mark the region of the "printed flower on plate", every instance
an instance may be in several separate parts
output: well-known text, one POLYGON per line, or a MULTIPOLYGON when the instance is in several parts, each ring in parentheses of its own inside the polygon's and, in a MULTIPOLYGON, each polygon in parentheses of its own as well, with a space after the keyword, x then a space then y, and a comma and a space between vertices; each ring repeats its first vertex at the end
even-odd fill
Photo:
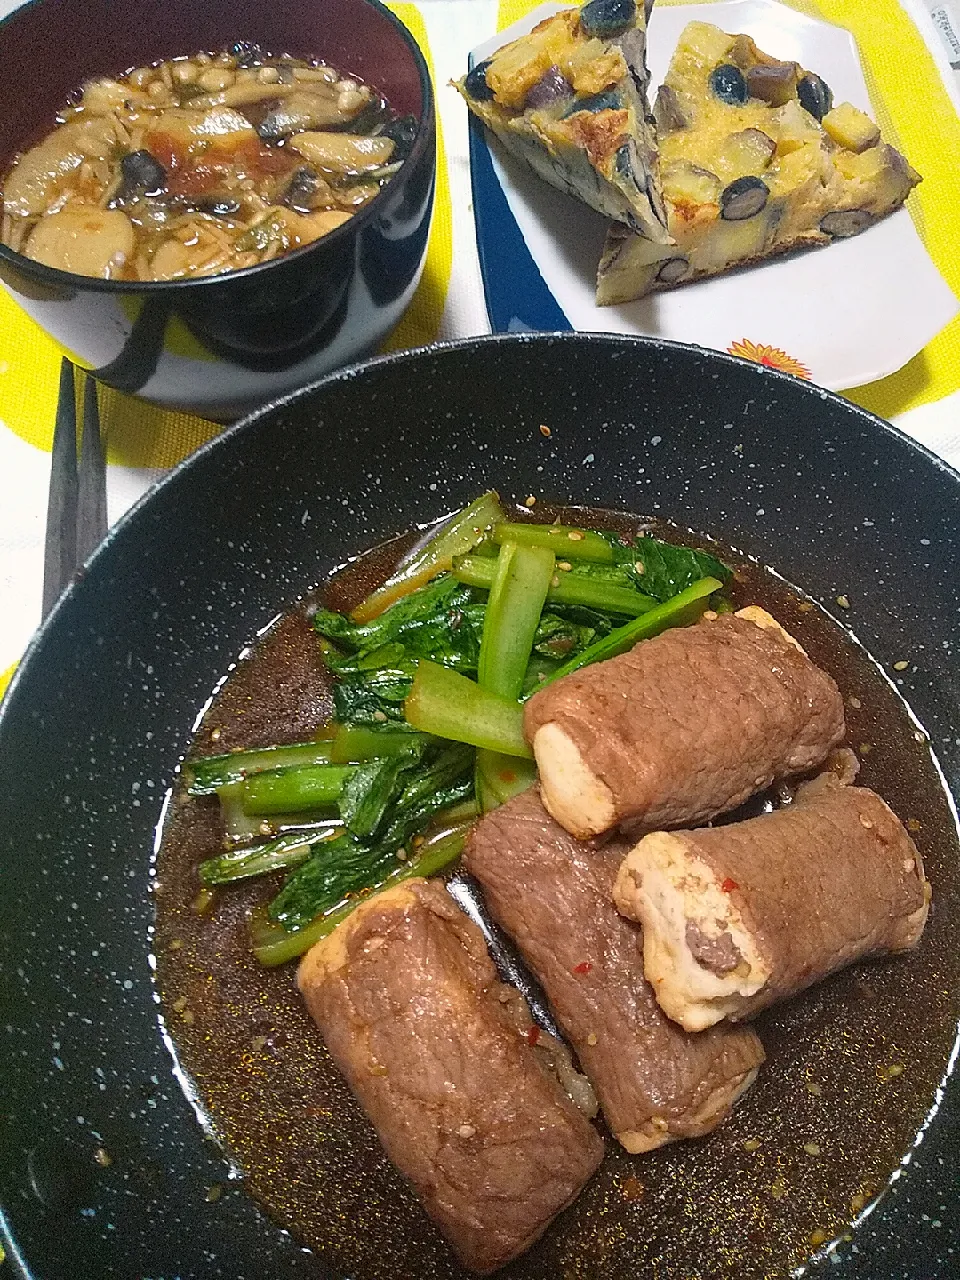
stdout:
POLYGON ((781 349, 767 344, 758 344, 749 339, 743 338, 733 342, 726 348, 730 354, 749 360, 764 366, 777 369, 804 379, 811 379, 811 372, 804 364, 781 349))

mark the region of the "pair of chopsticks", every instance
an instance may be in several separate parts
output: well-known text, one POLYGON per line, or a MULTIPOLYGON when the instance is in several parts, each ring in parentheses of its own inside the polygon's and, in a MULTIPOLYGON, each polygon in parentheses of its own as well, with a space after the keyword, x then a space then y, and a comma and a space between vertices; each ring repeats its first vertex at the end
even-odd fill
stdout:
POLYGON ((85 376, 78 463, 78 440, 75 373, 73 364, 64 357, 61 366, 59 395, 53 444, 45 542, 42 611, 44 618, 107 532, 106 469, 97 398, 97 384, 91 376, 85 376))

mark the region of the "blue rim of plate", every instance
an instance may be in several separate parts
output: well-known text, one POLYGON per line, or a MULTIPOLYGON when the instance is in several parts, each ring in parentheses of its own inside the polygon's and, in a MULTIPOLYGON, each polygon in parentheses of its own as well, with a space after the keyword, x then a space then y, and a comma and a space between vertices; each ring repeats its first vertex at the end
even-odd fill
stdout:
MULTIPOLYGON (((476 242, 487 313, 493 333, 573 331, 573 327, 547 286, 519 228, 494 169, 492 156, 481 121, 471 113, 469 121, 469 155, 476 242)), ((473 69, 474 57, 468 57, 468 71, 473 69)))

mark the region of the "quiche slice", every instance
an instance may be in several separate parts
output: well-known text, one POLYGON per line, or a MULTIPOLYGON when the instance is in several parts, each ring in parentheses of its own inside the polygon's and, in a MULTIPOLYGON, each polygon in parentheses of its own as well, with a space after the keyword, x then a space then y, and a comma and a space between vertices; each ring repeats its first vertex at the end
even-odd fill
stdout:
POLYGON ((820 77, 792 62, 781 62, 763 53, 748 35, 731 35, 703 22, 691 22, 682 34, 654 108, 659 137, 661 182, 672 245, 653 244, 616 225, 609 230, 598 272, 597 300, 601 305, 624 302, 808 246, 824 245, 856 234, 901 206, 920 177, 897 150, 882 141, 876 123, 848 102, 834 107, 830 88, 820 77))
POLYGON ((565 9, 539 23, 530 33, 502 47, 455 84, 473 112, 491 129, 509 151, 528 163, 542 178, 653 243, 670 244, 665 213, 658 189, 655 133, 647 99, 646 26, 643 6, 632 0, 590 0, 580 8, 565 9))

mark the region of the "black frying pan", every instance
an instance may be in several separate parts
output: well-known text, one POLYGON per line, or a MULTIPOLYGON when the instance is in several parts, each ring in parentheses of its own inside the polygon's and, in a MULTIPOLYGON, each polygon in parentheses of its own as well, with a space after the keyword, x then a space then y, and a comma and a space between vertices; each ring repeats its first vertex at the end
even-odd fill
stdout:
MULTIPOLYGON (((44 626, 14 680, 0 715, 0 968, 3 978, 0 1188, 9 1271, 46 1280, 319 1277, 451 1277, 459 1274, 369 1139, 342 1146, 349 1222, 332 1220, 324 1256, 307 1251, 245 1195, 230 1158, 203 1128, 203 1103, 176 1074, 160 1028, 152 978, 150 869, 155 827, 194 722, 221 674, 259 628, 350 555, 465 503, 483 489, 662 515, 727 542, 771 566, 838 615, 837 594, 851 600, 843 619, 885 668, 927 731, 950 791, 960 795, 960 672, 956 649, 960 608, 960 477, 890 427, 814 386, 723 356, 647 339, 547 335, 486 339, 381 360, 340 375, 256 415, 203 449, 121 522, 44 626), (357 1238, 389 1221, 394 1238, 366 1260, 357 1238)), ((935 1020, 903 1004, 912 1039, 925 1039, 933 1072, 905 1115, 903 1140, 873 1212, 826 1259, 821 1251, 801 1274, 928 1280, 956 1275, 960 1250, 960 1090, 949 1076, 960 992, 946 959, 935 1020)), ((728 1197, 739 1242, 734 1264, 723 1240, 696 1237, 700 1206, 675 1186, 676 1223, 644 1221, 643 1199, 613 1195, 618 1182, 599 1183, 511 1276, 748 1278, 789 1274, 796 1258, 770 1262, 760 1217, 738 1203, 737 1164, 713 1194, 728 1197), (651 1260, 648 1237, 658 1230, 685 1231, 692 1245, 682 1264, 651 1260)), ((935 868, 939 936, 952 937, 959 874, 952 831, 935 868)), ((669 1179, 674 1157, 667 1150, 637 1175, 669 1179)), ((363 1133, 363 1123, 341 1090, 344 1132, 363 1133)), ((764 1206, 769 1221, 791 1214, 790 1196, 764 1206)))

